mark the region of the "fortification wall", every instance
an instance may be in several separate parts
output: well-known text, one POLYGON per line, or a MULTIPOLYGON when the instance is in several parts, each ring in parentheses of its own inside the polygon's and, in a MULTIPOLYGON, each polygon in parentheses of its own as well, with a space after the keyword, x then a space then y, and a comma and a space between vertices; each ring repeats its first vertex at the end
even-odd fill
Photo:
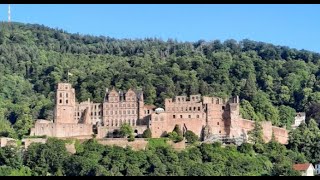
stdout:
POLYGON ((8 145, 16 146, 17 144, 16 145, 16 140, 11 138, 1 137, 0 140, 0 147, 1 147, 10 146, 8 145))
POLYGON ((283 128, 275 127, 273 125, 272 129, 275 136, 276 140, 282 144, 287 144, 288 142, 288 132, 287 130, 283 128))
POLYGON ((144 139, 140 139, 136 138, 133 142, 129 142, 127 138, 110 138, 106 139, 100 139, 96 140, 99 141, 97 142, 103 145, 115 146, 124 147, 122 148, 130 147, 134 150, 145 150, 148 143, 149 142, 144 139))
POLYGON ((42 138, 29 138, 25 139, 22 139, 22 141, 24 144, 24 148, 26 149, 33 143, 40 143, 45 144, 47 140, 48 139, 42 138))
POLYGON ((153 113, 151 116, 151 120, 150 127, 152 133, 152 137, 154 138, 158 138, 166 134, 167 133, 172 132, 175 126, 175 125, 179 125, 181 130, 185 129, 186 130, 190 130, 200 137, 201 136, 202 128, 206 124, 204 119, 202 118, 180 118, 180 114, 174 116, 176 117, 174 119, 172 113, 163 113, 157 114, 153 113))
MULTIPOLYGON (((274 134, 276 140, 282 144, 287 144, 288 138, 288 130, 287 130, 284 128, 283 128, 272 126, 272 123, 269 121, 264 121, 260 123, 263 129, 263 138, 265 142, 269 142, 272 138, 272 134, 274 134)), ((238 120, 234 120, 232 121, 234 129, 231 135, 241 134, 241 132, 245 132, 246 134, 250 131, 254 129, 254 121, 244 119, 240 119, 238 120)))
POLYGON ((93 134, 92 125, 88 124, 74 124, 56 123, 36 123, 34 128, 31 129, 31 136, 41 136, 45 135, 51 137, 65 137, 84 136, 89 136, 93 134))

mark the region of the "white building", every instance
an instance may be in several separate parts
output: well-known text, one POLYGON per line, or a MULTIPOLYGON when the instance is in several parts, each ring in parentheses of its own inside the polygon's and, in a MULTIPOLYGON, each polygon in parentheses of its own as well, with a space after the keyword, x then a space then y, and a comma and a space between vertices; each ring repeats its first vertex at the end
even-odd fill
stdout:
POLYGON ((306 163, 302 164, 297 164, 293 165, 293 169, 299 171, 300 171, 302 176, 314 176, 315 172, 315 170, 314 166, 310 163, 306 163))
POLYGON ((296 115, 294 123, 292 126, 293 129, 297 128, 301 123, 305 123, 306 115, 306 113, 302 112, 298 112, 296 115))
POLYGON ((320 163, 318 164, 316 164, 315 167, 315 174, 318 175, 320 174, 320 163))

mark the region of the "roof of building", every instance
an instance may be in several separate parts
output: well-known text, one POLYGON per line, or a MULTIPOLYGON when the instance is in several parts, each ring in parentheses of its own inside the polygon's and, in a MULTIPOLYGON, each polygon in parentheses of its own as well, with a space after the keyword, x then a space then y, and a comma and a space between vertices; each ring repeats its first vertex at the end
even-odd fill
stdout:
POLYGON ((157 107, 154 105, 144 105, 144 108, 149 109, 155 109, 157 107))
POLYGON ((302 164, 295 164, 293 165, 293 169, 299 171, 303 171, 307 170, 310 166, 311 165, 312 167, 312 164, 310 163, 306 163, 302 164))
POLYGON ((155 110, 155 111, 157 114, 165 111, 164 110, 163 108, 158 108, 156 109, 155 110))
POLYGON ((296 117, 299 117, 304 116, 302 117, 306 116, 306 113, 304 112, 298 112, 297 114, 296 112, 296 117))

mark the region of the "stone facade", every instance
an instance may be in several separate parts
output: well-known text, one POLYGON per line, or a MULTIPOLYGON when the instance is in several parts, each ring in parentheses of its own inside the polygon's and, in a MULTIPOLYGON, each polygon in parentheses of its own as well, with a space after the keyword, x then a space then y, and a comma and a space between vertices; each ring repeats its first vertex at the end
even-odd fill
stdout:
POLYGON ((56 102, 54 112, 54 122, 43 120, 37 120, 34 127, 31 130, 30 136, 42 136, 44 135, 54 137, 67 137, 86 136, 90 136, 94 134, 93 129, 92 122, 90 118, 90 110, 89 106, 84 106, 88 103, 79 103, 81 104, 76 103, 75 93, 75 89, 68 83, 59 83, 57 87, 55 102, 56 102), (81 114, 77 115, 81 110, 81 114))
MULTIPOLYGON (((100 139, 107 137, 113 137, 115 130, 119 130, 120 126, 124 123, 130 124, 134 128, 135 135, 140 136, 146 128, 150 128, 153 138, 161 137, 172 131, 176 125, 179 125, 184 133, 188 130, 192 131, 200 137, 206 137, 210 135, 214 135, 232 138, 247 137, 247 133, 254 128, 254 121, 244 119, 239 115, 240 104, 239 97, 229 99, 225 99, 214 97, 208 97, 199 95, 183 96, 177 96, 173 99, 169 98, 165 100, 165 109, 160 108, 156 109, 154 105, 144 105, 143 92, 130 89, 127 91, 106 90, 106 94, 102 103, 94 103, 89 100, 80 103, 76 102, 75 92, 69 83, 59 83, 57 87, 54 122, 50 122, 45 120, 38 120, 32 129, 30 134, 35 136, 44 135, 58 137, 73 137, 88 136, 95 134, 100 139)), ((264 137, 265 141, 269 141, 274 133, 277 140, 283 144, 287 143, 288 133, 286 129, 272 126, 270 122, 262 122, 264 137)))
MULTIPOLYGON (((165 112, 158 113, 156 112, 152 113, 149 125, 153 138, 161 137, 174 129, 175 125, 179 125, 184 133, 188 130, 190 130, 200 137, 203 137, 203 132, 207 130, 209 134, 227 138, 237 138, 244 137, 247 139, 247 133, 254 128, 254 121, 241 118, 239 110, 240 108, 239 96, 229 100, 213 97, 202 97, 199 95, 192 95, 188 98, 185 96, 178 96, 173 99, 165 99, 165 112)), ((263 137, 266 142, 270 141, 274 133, 276 140, 283 144, 287 144, 288 134, 287 129, 272 126, 271 122, 261 122, 263 129, 263 137)))

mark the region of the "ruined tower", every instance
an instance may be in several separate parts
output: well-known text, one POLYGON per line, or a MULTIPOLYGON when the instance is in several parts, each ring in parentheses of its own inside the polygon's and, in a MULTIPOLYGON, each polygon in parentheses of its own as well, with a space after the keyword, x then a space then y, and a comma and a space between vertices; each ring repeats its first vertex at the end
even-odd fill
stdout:
POLYGON ((54 122, 57 123, 66 123, 64 124, 71 123, 77 123, 75 120, 74 115, 75 117, 75 92, 74 88, 72 88, 71 84, 67 83, 58 83, 58 86, 56 92, 55 104, 56 104, 55 108, 54 117, 54 122))

